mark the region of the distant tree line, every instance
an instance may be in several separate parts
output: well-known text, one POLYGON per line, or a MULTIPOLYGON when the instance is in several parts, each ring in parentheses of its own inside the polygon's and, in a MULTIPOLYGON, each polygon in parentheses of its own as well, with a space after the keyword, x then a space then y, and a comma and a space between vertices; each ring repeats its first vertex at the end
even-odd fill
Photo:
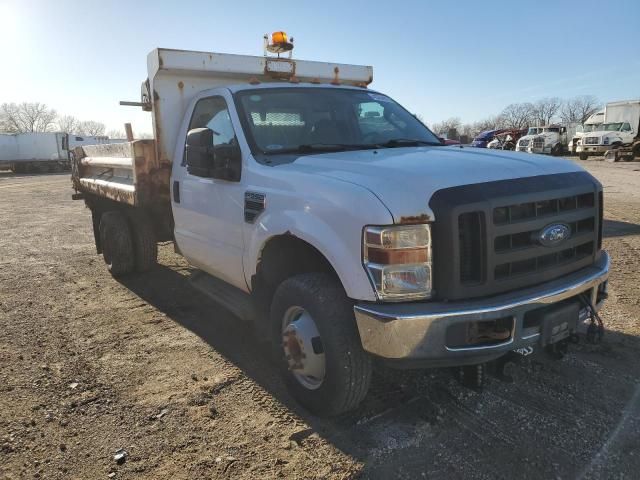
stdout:
POLYGON ((440 135, 445 135, 449 138, 456 139, 462 136, 472 139, 482 131, 506 128, 520 129, 537 125, 547 125, 557 121, 565 123, 583 123, 594 113, 601 109, 602 105, 596 97, 589 95, 563 100, 557 97, 549 97, 541 99, 534 103, 528 102, 511 104, 505 107, 500 114, 472 123, 464 123, 456 116, 443 121, 431 124, 431 130, 440 135))
POLYGON ((45 104, 37 102, 24 102, 22 103, 4 103, 0 105, 0 133, 52 132, 57 131, 89 136, 100 136, 105 134, 105 125, 101 122, 90 120, 82 121, 70 115, 58 115, 55 109, 50 108, 45 104))

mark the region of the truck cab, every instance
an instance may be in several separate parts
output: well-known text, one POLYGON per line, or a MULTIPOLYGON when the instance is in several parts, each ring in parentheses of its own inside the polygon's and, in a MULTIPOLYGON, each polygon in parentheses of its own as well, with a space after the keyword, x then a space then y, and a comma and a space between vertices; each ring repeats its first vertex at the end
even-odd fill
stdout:
POLYGON ((174 241, 176 250, 197 268, 191 283, 251 324, 257 336, 268 341, 292 395, 310 411, 331 416, 355 408, 367 393, 374 367, 379 362, 398 368, 458 367, 466 370, 468 379, 479 379, 484 365, 520 349, 558 347, 593 317, 606 296, 609 256, 602 249, 602 186, 582 168, 569 161, 549 157, 537 158, 505 151, 447 147, 408 110, 383 93, 370 89, 372 67, 297 60, 156 49, 148 57, 149 79, 143 83, 140 106, 152 114, 156 139, 110 145, 84 146, 75 150, 73 176, 75 195, 91 209, 96 248, 115 277, 153 269, 159 241, 174 241))
POLYGON ((638 134, 638 129, 640 126, 640 100, 631 100, 629 101, 611 102, 605 106, 604 120, 602 124, 578 140, 576 151, 581 159, 585 160, 592 155, 602 155, 611 150, 615 150, 621 147, 631 145, 638 134))
POLYGON ((550 126, 530 127, 525 135, 520 138, 516 145, 515 150, 521 152, 548 154, 556 156, 560 155, 566 150, 566 127, 555 125, 550 126))
POLYGON ((600 126, 604 120, 604 109, 593 114, 581 125, 577 125, 576 130, 570 141, 568 145, 568 150, 570 154, 576 154, 578 143, 580 139, 590 132, 597 131, 600 126))

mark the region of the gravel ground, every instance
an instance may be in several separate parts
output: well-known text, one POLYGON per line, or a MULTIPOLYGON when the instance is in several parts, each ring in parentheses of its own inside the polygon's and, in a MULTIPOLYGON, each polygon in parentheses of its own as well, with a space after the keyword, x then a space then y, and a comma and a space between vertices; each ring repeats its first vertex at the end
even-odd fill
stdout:
POLYGON ((613 164, 592 161, 582 162, 605 186, 605 245, 614 258, 609 300, 602 314, 609 331, 601 345, 576 344, 561 361, 539 356, 516 368, 514 384, 492 380, 481 394, 459 386, 448 371, 384 373, 375 378, 371 393, 358 411, 333 420, 313 418, 294 404, 250 333, 237 319, 189 286, 190 267, 167 244, 160 248, 160 265, 154 271, 119 282, 111 278, 94 250, 89 212, 81 202, 72 202, 68 175, 21 176, 0 172, 0 478, 244 478, 636 478, 640 467, 640 294, 640 163, 613 164))

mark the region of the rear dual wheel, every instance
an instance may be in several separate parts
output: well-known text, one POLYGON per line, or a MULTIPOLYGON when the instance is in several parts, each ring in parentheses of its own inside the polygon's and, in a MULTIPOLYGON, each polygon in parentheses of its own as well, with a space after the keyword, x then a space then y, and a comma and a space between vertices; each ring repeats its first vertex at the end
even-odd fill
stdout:
POLYGON ((152 223, 148 217, 141 212, 131 210, 126 213, 117 210, 105 212, 101 216, 99 226, 99 236, 104 260, 110 273, 115 277, 124 276, 134 271, 143 272, 153 267, 157 260, 157 245, 152 223))

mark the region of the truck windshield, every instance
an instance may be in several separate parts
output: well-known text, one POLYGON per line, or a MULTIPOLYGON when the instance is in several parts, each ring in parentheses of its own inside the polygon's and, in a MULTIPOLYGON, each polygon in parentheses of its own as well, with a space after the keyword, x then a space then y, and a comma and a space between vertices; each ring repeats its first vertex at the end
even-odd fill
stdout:
POLYGON ((316 153, 377 148, 390 148, 406 146, 443 145, 441 141, 415 117, 387 96, 364 90, 332 88, 275 88, 247 90, 236 93, 236 102, 250 144, 262 154, 271 155, 290 153, 316 153))
POLYGON ((622 123, 608 123, 602 125, 601 131, 617 131, 621 129, 622 125, 622 123))

